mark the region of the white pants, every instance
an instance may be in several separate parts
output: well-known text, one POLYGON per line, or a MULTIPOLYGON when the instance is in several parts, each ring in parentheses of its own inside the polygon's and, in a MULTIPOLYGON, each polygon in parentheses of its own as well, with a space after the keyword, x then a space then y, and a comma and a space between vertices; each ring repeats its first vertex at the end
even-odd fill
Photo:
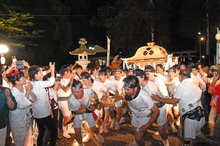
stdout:
POLYGON ((0 146, 4 146, 5 145, 6 135, 7 130, 7 126, 4 128, 0 129, 0 146))

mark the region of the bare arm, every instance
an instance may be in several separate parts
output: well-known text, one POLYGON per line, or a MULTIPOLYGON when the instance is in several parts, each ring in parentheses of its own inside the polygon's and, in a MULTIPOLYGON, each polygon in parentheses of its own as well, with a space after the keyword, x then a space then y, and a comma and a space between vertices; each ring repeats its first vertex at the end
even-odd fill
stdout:
POLYGON ((11 109, 15 109, 15 104, 13 100, 11 98, 11 94, 9 89, 5 89, 5 93, 6 99, 8 103, 8 108, 11 109))
POLYGON ((10 73, 10 72, 16 68, 16 63, 14 61, 11 65, 11 66, 8 67, 8 68, 2 76, 3 79, 8 83, 9 83, 8 78, 7 80, 6 74, 10 73))
POLYGON ((173 104, 178 103, 180 99, 176 98, 167 99, 163 98, 160 98, 158 95, 152 94, 151 97, 153 100, 158 101, 164 103, 173 104))
POLYGON ((35 100, 37 100, 37 98, 35 94, 30 90, 32 90, 32 86, 31 83, 28 82, 28 85, 26 87, 26 92, 25 97, 28 98, 29 96, 29 95, 35 100))
POLYGON ((68 85, 66 86, 61 86, 61 89, 65 92, 67 92, 71 87, 73 83, 74 78, 73 74, 71 74, 70 81, 68 85))
POLYGON ((167 86, 171 85, 174 85, 175 83, 176 82, 166 80, 165 82, 164 80, 165 85, 169 85, 167 86))

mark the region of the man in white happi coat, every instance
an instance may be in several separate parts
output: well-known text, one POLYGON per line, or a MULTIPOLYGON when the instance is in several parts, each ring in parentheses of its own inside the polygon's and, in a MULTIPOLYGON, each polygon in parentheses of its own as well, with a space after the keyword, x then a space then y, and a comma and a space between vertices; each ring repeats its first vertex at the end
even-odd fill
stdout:
MULTIPOLYGON (((169 146, 168 137, 168 131, 165 129, 167 128, 166 121, 167 120, 166 116, 166 107, 164 103, 160 103, 156 101, 154 101, 154 103, 158 108, 160 112, 160 113, 156 121, 158 126, 158 131, 161 136, 162 137, 164 146, 169 146)), ((148 79, 148 78, 145 74, 143 70, 137 69, 138 70, 134 70, 134 75, 138 77, 141 88, 148 92, 150 94, 148 95, 156 94, 162 98, 163 98, 163 96, 160 91, 156 84, 148 79)))
POLYGON ((154 100, 159 101, 165 103, 173 104, 179 102, 180 114, 180 115, 184 120, 184 141, 183 145, 186 146, 193 146, 193 142, 197 135, 199 135, 202 127, 203 127, 205 123, 205 119, 204 114, 205 116, 204 110, 201 106, 201 91, 198 86, 195 85, 190 77, 190 71, 187 69, 182 69, 184 70, 180 70, 179 77, 179 79, 181 83, 177 88, 173 98, 169 99, 161 98, 157 95, 153 95, 151 96, 154 100))
POLYGON ((132 118, 131 123, 133 127, 132 128, 133 134, 134 132, 135 141, 129 144, 126 145, 129 146, 145 146, 145 143, 143 138, 147 130, 157 118, 159 114, 159 110, 153 101, 148 93, 140 87, 138 78, 135 76, 128 76, 123 80, 124 82, 124 88, 126 95, 125 94, 125 99, 128 103, 128 105, 132 113, 132 118))
POLYGON ((81 129, 81 125, 84 120, 87 121, 90 128, 95 134, 95 137, 100 143, 104 143, 104 138, 99 134, 98 130, 95 125, 95 120, 92 113, 94 111, 94 107, 91 103, 91 99, 95 100, 96 104, 100 104, 99 100, 97 96, 91 88, 83 88, 82 82, 75 80, 71 88, 72 92, 68 100, 68 106, 70 110, 74 112, 74 116, 75 116, 73 121, 75 130, 76 140, 80 146, 83 146, 82 140, 81 129))
MULTIPOLYGON (((110 76, 110 80, 114 83, 119 93, 119 95, 124 93, 122 93, 123 86, 123 82, 124 76, 123 78, 122 70, 120 69, 114 69, 113 72, 114 72, 114 76, 110 76)), ((115 130, 119 130, 120 129, 119 124, 121 119, 123 115, 122 104, 122 100, 119 100, 115 102, 116 112, 117 113, 115 119, 115 125, 112 125, 112 123, 110 128, 114 128, 112 127, 115 126, 115 130)), ((113 120, 114 122, 114 119, 113 120)))
MULTIPOLYGON (((109 93, 107 89, 102 82, 95 80, 92 79, 91 76, 88 72, 84 72, 82 73, 81 74, 81 79, 83 84, 87 87, 91 88, 97 95, 100 102, 104 101, 104 100, 108 99, 109 95, 109 93)), ((103 123, 102 119, 103 115, 103 110, 102 108, 103 104, 101 105, 99 105, 97 109, 94 111, 98 117, 97 121, 96 119, 97 125, 97 127, 100 127, 100 133, 103 133, 103 129, 102 124, 103 123)))
POLYGON ((114 102, 115 100, 118 96, 118 91, 114 83, 112 82, 108 79, 107 78, 107 74, 106 70, 100 70, 98 74, 98 79, 99 77, 100 82, 102 82, 109 92, 109 98, 107 99, 106 100, 104 107, 104 112, 105 114, 103 124, 103 132, 108 133, 108 130, 106 125, 109 120, 109 115, 111 118, 111 124, 113 124, 114 114, 114 102))
POLYGON ((72 128, 72 124, 65 125, 71 119, 72 119, 71 111, 68 108, 68 97, 70 96, 71 92, 71 86, 73 82, 74 76, 71 71, 67 65, 63 65, 65 66, 62 66, 60 71, 59 72, 61 75, 60 85, 57 87, 59 88, 57 92, 58 101, 59 109, 61 110, 63 117, 62 127, 63 131, 63 136, 67 138, 71 138, 72 137, 68 134, 72 133, 73 134, 74 132, 72 128))

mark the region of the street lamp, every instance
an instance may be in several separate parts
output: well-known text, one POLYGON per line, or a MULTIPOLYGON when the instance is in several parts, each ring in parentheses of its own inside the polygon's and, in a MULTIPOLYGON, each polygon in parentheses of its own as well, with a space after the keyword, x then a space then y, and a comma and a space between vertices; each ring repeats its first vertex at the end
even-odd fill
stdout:
POLYGON ((201 61, 202 58, 202 54, 201 43, 202 42, 206 39, 202 36, 200 37, 199 38, 199 57, 200 63, 202 63, 202 59, 201 61))
POLYGON ((5 64, 5 56, 4 58, 3 53, 7 53, 9 49, 6 45, 1 44, 0 47, 1 63, 1 71, 2 69, 2 65, 5 64))

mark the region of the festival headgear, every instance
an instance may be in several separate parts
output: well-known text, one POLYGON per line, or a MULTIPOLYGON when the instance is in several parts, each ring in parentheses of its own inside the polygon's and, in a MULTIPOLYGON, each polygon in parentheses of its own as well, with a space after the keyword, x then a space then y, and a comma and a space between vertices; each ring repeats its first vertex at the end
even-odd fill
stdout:
POLYGON ((122 73, 122 70, 120 69, 113 69, 113 72, 118 72, 122 73))
POLYGON ((105 71, 100 71, 99 70, 98 75, 107 75, 107 72, 105 71))
POLYGON ((176 69, 172 68, 168 70, 168 72, 172 72, 176 73, 176 69))
POLYGON ((193 66, 192 65, 191 70, 197 70, 200 69, 196 66, 193 66))
POLYGON ((156 71, 153 69, 145 69, 145 72, 150 72, 154 73, 156 71))
POLYGON ((179 67, 186 67, 186 65, 184 64, 180 64, 179 67))
POLYGON ((128 69, 128 72, 134 72, 134 70, 132 69, 128 69))
POLYGON ((146 65, 145 68, 145 72, 150 72, 155 73, 155 68, 154 70, 153 66, 149 65, 146 65))
POLYGON ((62 69, 59 71, 59 74, 62 74, 66 71, 70 69, 67 67, 62 69))
POLYGON ((146 74, 141 70, 134 70, 133 73, 134 71, 134 76, 137 76, 142 77, 146 74))
POLYGON ((72 87, 72 90, 77 90, 82 88, 83 87, 82 83, 81 85, 76 87, 72 87))
POLYGON ((133 85, 129 83, 125 82, 124 81, 124 86, 130 88, 134 88, 138 86, 134 85, 133 85))
POLYGON ((157 63, 156 68, 160 68, 163 69, 163 65, 162 64, 158 64, 157 63))
POLYGON ((87 76, 81 76, 81 79, 87 79, 91 76, 89 75, 85 75, 87 76))
POLYGON ((185 76, 186 77, 190 77, 190 71, 186 69, 182 69, 184 70, 180 70, 179 74, 185 76))
POLYGON ((18 75, 22 72, 14 70, 13 70, 9 73, 5 75, 8 76, 13 76, 18 75))

